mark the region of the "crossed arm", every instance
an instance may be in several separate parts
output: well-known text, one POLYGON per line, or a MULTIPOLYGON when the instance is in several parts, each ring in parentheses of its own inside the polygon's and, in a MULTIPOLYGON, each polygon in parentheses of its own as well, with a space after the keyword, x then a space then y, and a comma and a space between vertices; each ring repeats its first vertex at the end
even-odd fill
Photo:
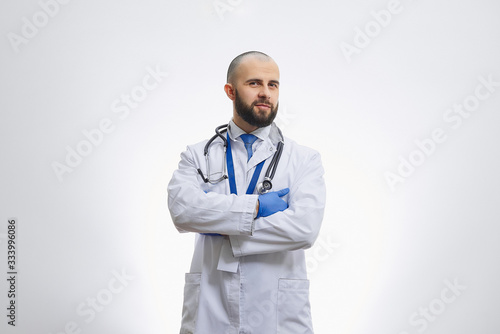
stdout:
POLYGON ((182 154, 181 162, 168 186, 168 203, 174 225, 181 232, 211 233, 228 234, 235 257, 254 254, 258 254, 298 249, 311 247, 318 235, 322 220, 325 202, 325 186, 323 178, 323 169, 319 154, 315 152, 309 157, 302 159, 303 163, 295 172, 293 182, 290 186, 287 207, 278 209, 280 198, 279 194, 275 194, 273 203, 259 202, 259 195, 250 195, 220 194, 213 192, 205 193, 201 188, 192 153, 189 149, 182 154), (255 219, 254 214, 256 209, 262 211, 265 205, 269 205, 267 215, 259 215, 255 219))

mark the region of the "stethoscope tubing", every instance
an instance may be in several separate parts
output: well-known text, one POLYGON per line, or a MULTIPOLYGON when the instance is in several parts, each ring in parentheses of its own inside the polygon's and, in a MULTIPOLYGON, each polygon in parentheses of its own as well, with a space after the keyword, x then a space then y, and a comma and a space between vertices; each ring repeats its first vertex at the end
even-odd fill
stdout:
MULTIPOLYGON (((209 176, 205 177, 200 169, 197 170, 200 175, 205 183, 209 183, 214 184, 228 178, 226 171, 225 167, 223 176, 216 180, 210 180, 209 163, 209 148, 213 141, 218 138, 221 138, 223 142, 225 156, 225 160, 227 160, 227 149, 228 143, 226 138, 222 133, 226 132, 229 124, 224 124, 219 126, 215 130, 216 134, 209 139, 204 148, 204 154, 207 165, 207 172, 209 176)), ((271 182, 274 177, 283 150, 284 142, 283 136, 278 128, 281 137, 281 141, 277 145, 276 151, 265 173, 264 180, 270 183, 271 187, 267 191, 273 187, 271 182)), ((264 187, 258 186, 259 189, 263 189, 264 187)))

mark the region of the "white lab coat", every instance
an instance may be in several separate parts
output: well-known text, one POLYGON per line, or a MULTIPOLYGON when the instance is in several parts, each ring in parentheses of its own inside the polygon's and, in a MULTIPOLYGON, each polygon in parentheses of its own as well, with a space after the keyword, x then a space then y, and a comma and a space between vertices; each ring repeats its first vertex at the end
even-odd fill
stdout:
MULTIPOLYGON (((275 334, 313 334, 309 298, 309 282, 307 278, 304 250, 312 246, 319 233, 325 205, 325 187, 321 159, 318 152, 300 145, 285 137, 284 147, 273 182, 273 192, 288 187, 291 192, 282 198, 290 205, 285 211, 254 219, 255 209, 258 195, 244 195, 256 165, 262 160, 266 160, 258 181, 262 181, 280 138, 274 122, 267 130, 268 135, 257 147, 251 159, 247 163, 247 153, 241 138, 233 138, 233 130, 229 130, 238 195, 230 194, 228 179, 214 185, 204 183, 198 173, 197 167, 207 174, 205 158, 203 152, 206 141, 190 146, 181 155, 181 160, 168 186, 168 204, 173 222, 180 232, 197 232, 195 248, 190 272, 185 275, 184 301, 180 334, 275 334), (227 236, 210 236, 197 233, 219 233, 227 236)), ((219 173, 218 178, 225 162, 221 139, 212 142, 210 153, 211 173, 219 173)))

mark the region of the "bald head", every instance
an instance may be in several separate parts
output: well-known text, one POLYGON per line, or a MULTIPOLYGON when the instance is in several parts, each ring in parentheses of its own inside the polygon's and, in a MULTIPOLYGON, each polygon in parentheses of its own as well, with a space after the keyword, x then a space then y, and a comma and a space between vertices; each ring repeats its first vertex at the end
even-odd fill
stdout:
POLYGON ((231 63, 228 70, 227 82, 223 87, 229 99, 233 101, 233 120, 236 125, 249 134, 257 128, 268 126, 272 123, 277 113, 279 101, 279 68, 275 61, 270 57, 262 52, 255 51, 251 51, 242 54, 235 58, 231 63))
POLYGON ((248 58, 255 58, 262 61, 269 61, 274 62, 274 61, 271 57, 264 53, 257 51, 249 51, 239 55, 230 63, 227 74, 227 83, 234 83, 236 73, 237 73, 238 68, 242 62, 243 62, 248 58))

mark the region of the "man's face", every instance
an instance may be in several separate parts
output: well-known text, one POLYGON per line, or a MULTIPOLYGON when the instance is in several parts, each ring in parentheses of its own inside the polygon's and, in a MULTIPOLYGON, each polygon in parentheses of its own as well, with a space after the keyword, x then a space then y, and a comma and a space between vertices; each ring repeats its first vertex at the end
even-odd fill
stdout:
POLYGON ((274 61, 268 61, 259 59, 255 57, 250 57, 242 62, 239 66, 233 87, 234 91, 234 106, 235 112, 233 116, 236 124, 241 127, 242 120, 253 128, 257 128, 270 125, 276 117, 279 103, 279 70, 274 61))
POLYGON ((234 107, 236 112, 243 120, 249 124, 258 128, 267 126, 271 124, 274 120, 277 114, 279 103, 275 105, 269 101, 265 99, 259 98, 253 101, 250 105, 245 103, 239 94, 237 89, 235 89, 235 103, 234 107))

